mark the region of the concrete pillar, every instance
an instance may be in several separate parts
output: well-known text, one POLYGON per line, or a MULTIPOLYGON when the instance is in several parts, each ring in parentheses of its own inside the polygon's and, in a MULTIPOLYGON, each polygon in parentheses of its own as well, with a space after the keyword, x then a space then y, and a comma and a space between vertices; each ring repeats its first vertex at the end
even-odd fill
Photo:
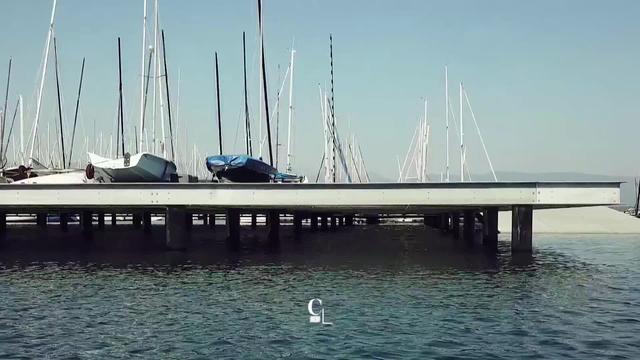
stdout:
POLYGON ((280 213, 276 210, 268 210, 268 228, 269 226, 268 237, 269 243, 272 245, 277 245, 279 241, 280 213))
POLYGON ((187 231, 191 231, 193 224, 193 213, 189 211, 185 211, 184 222, 185 220, 185 230, 187 231))
POLYGON ((226 215, 226 223, 228 235, 227 241, 231 248, 236 249, 239 247, 240 241, 240 213, 238 209, 231 209, 233 208, 227 210, 226 215))
POLYGON ((460 213, 456 212, 455 212, 451 214, 451 222, 452 234, 453 234, 455 238, 460 238, 460 213))
POLYGON ((299 235, 302 229, 302 221, 303 217, 301 213, 298 212, 294 212, 293 216, 293 220, 294 234, 299 235))
POLYGON ((318 217, 316 214, 312 214, 310 217, 310 226, 312 231, 316 231, 318 228, 318 217))
POLYGON ((0 211, 0 235, 4 235, 4 234, 6 231, 6 212, 2 211, 0 211))
POLYGON ((117 215, 116 213, 112 213, 111 216, 111 225, 114 226, 117 224, 117 215))
POLYGON ((257 213, 253 212, 251 214, 251 227, 252 229, 256 229, 257 227, 257 213))
POLYGON ((380 219, 379 216, 376 216, 372 215, 370 216, 366 216, 366 224, 369 225, 373 225, 378 224, 380 223, 380 219))
POLYGON ((335 216, 331 216, 330 219, 330 224, 331 230, 336 230, 337 224, 337 220, 335 216))
POLYGON ((37 213, 36 216, 36 222, 38 226, 42 228, 46 228, 47 222, 47 213, 37 213))
POLYGON ((138 229, 141 227, 142 223, 142 216, 138 213, 133 213, 132 216, 132 223, 134 228, 138 229))
POLYGON ((68 214, 63 212, 59 213, 59 222, 61 231, 66 232, 68 229, 68 214))
POLYGON ((92 217, 93 215, 91 211, 83 210, 80 214, 80 221, 81 227, 83 232, 88 233, 92 232, 92 217))
POLYGON ((440 215, 440 222, 439 226, 440 230, 445 231, 449 231, 450 229, 450 215, 447 213, 440 215))
POLYGON ((165 231, 166 237, 165 239, 166 247, 171 250, 182 250, 186 248, 186 237, 187 237, 185 217, 187 213, 184 208, 178 207, 168 207, 166 210, 165 231))
POLYGON ((353 215, 349 215, 345 216, 345 225, 348 226, 353 226, 353 215))
POLYGON ((151 213, 148 211, 144 211, 142 215, 143 231, 146 233, 150 233, 152 228, 151 213))
POLYGON ((202 220, 202 225, 205 226, 206 226, 208 222, 208 218, 207 214, 199 214, 199 216, 202 220))
POLYGON ((523 206, 517 205, 512 207, 512 233, 511 246, 512 252, 519 252, 532 253, 532 236, 533 214, 533 208, 529 205, 523 206))
POLYGON ((100 211, 98 213, 97 211, 98 227, 101 231, 102 230, 105 228, 105 216, 104 212, 100 211))
POLYGON ((328 221, 327 216, 322 215, 321 217, 320 215, 320 220, 321 230, 325 231, 328 230, 328 221))
POLYGON ((339 217, 338 218, 338 225, 340 226, 344 226, 344 218, 345 217, 341 216, 339 217))
POLYGON ((463 227, 463 238, 466 243, 472 245, 474 241, 475 229, 475 210, 464 210, 463 227))
POLYGON ((215 226, 216 214, 214 213, 210 213, 208 214, 209 218, 209 225, 210 229, 215 230, 215 226))
POLYGON ((484 218, 484 222, 486 225, 486 230, 485 235, 483 239, 483 244, 486 248, 497 250, 498 244, 498 208, 489 208, 485 210, 484 218))

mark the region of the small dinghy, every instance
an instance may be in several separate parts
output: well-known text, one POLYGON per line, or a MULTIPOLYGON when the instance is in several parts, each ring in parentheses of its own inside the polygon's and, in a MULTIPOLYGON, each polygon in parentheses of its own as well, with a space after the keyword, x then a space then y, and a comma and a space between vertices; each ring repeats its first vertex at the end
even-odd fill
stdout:
POLYGON ((125 154, 124 158, 108 159, 92 153, 88 153, 91 163, 95 169, 98 177, 102 176, 109 179, 112 182, 167 182, 171 181, 177 177, 177 169, 174 163, 163 158, 146 152, 142 152, 134 155, 125 154))

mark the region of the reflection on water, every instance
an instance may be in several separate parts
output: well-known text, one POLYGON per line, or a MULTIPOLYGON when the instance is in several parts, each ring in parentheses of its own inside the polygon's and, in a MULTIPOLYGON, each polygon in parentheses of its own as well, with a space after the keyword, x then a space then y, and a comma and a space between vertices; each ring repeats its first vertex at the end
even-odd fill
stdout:
POLYGON ((640 237, 600 236, 535 236, 533 255, 511 256, 505 237, 497 254, 469 248, 428 228, 408 226, 357 227, 330 232, 306 233, 297 242, 284 226, 281 244, 276 250, 264 243, 265 234, 244 229, 241 250, 228 251, 223 228, 195 227, 190 237, 190 249, 185 252, 162 252, 162 228, 157 228, 150 236, 123 226, 112 232, 95 232, 88 242, 75 228, 65 235, 52 227, 46 235, 12 227, 0 254, 0 357, 125 357, 306 358, 329 357, 426 358, 455 356, 479 358, 568 357, 640 357, 640 237), (326 320, 334 323, 333 327, 310 323, 306 305, 311 298, 322 298, 326 320))

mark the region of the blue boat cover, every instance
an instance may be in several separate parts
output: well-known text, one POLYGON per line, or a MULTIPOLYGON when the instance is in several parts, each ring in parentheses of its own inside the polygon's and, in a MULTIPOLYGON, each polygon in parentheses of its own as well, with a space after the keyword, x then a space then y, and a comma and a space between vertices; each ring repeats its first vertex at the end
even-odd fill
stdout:
POLYGON ((206 158, 206 165, 208 170, 217 176, 233 182, 262 182, 269 181, 278 173, 276 169, 263 161, 246 155, 214 155, 206 158))

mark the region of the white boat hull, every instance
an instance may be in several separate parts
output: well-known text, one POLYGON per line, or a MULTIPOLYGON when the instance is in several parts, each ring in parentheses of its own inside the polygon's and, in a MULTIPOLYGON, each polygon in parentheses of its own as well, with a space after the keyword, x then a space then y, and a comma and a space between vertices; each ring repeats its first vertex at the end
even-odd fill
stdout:
POLYGON ((127 165, 125 158, 109 159, 101 157, 95 154, 88 153, 91 163, 99 174, 110 179, 113 182, 166 182, 171 181, 171 176, 177 173, 176 165, 172 162, 165 159, 149 153, 144 152, 130 156, 130 157, 127 165))

